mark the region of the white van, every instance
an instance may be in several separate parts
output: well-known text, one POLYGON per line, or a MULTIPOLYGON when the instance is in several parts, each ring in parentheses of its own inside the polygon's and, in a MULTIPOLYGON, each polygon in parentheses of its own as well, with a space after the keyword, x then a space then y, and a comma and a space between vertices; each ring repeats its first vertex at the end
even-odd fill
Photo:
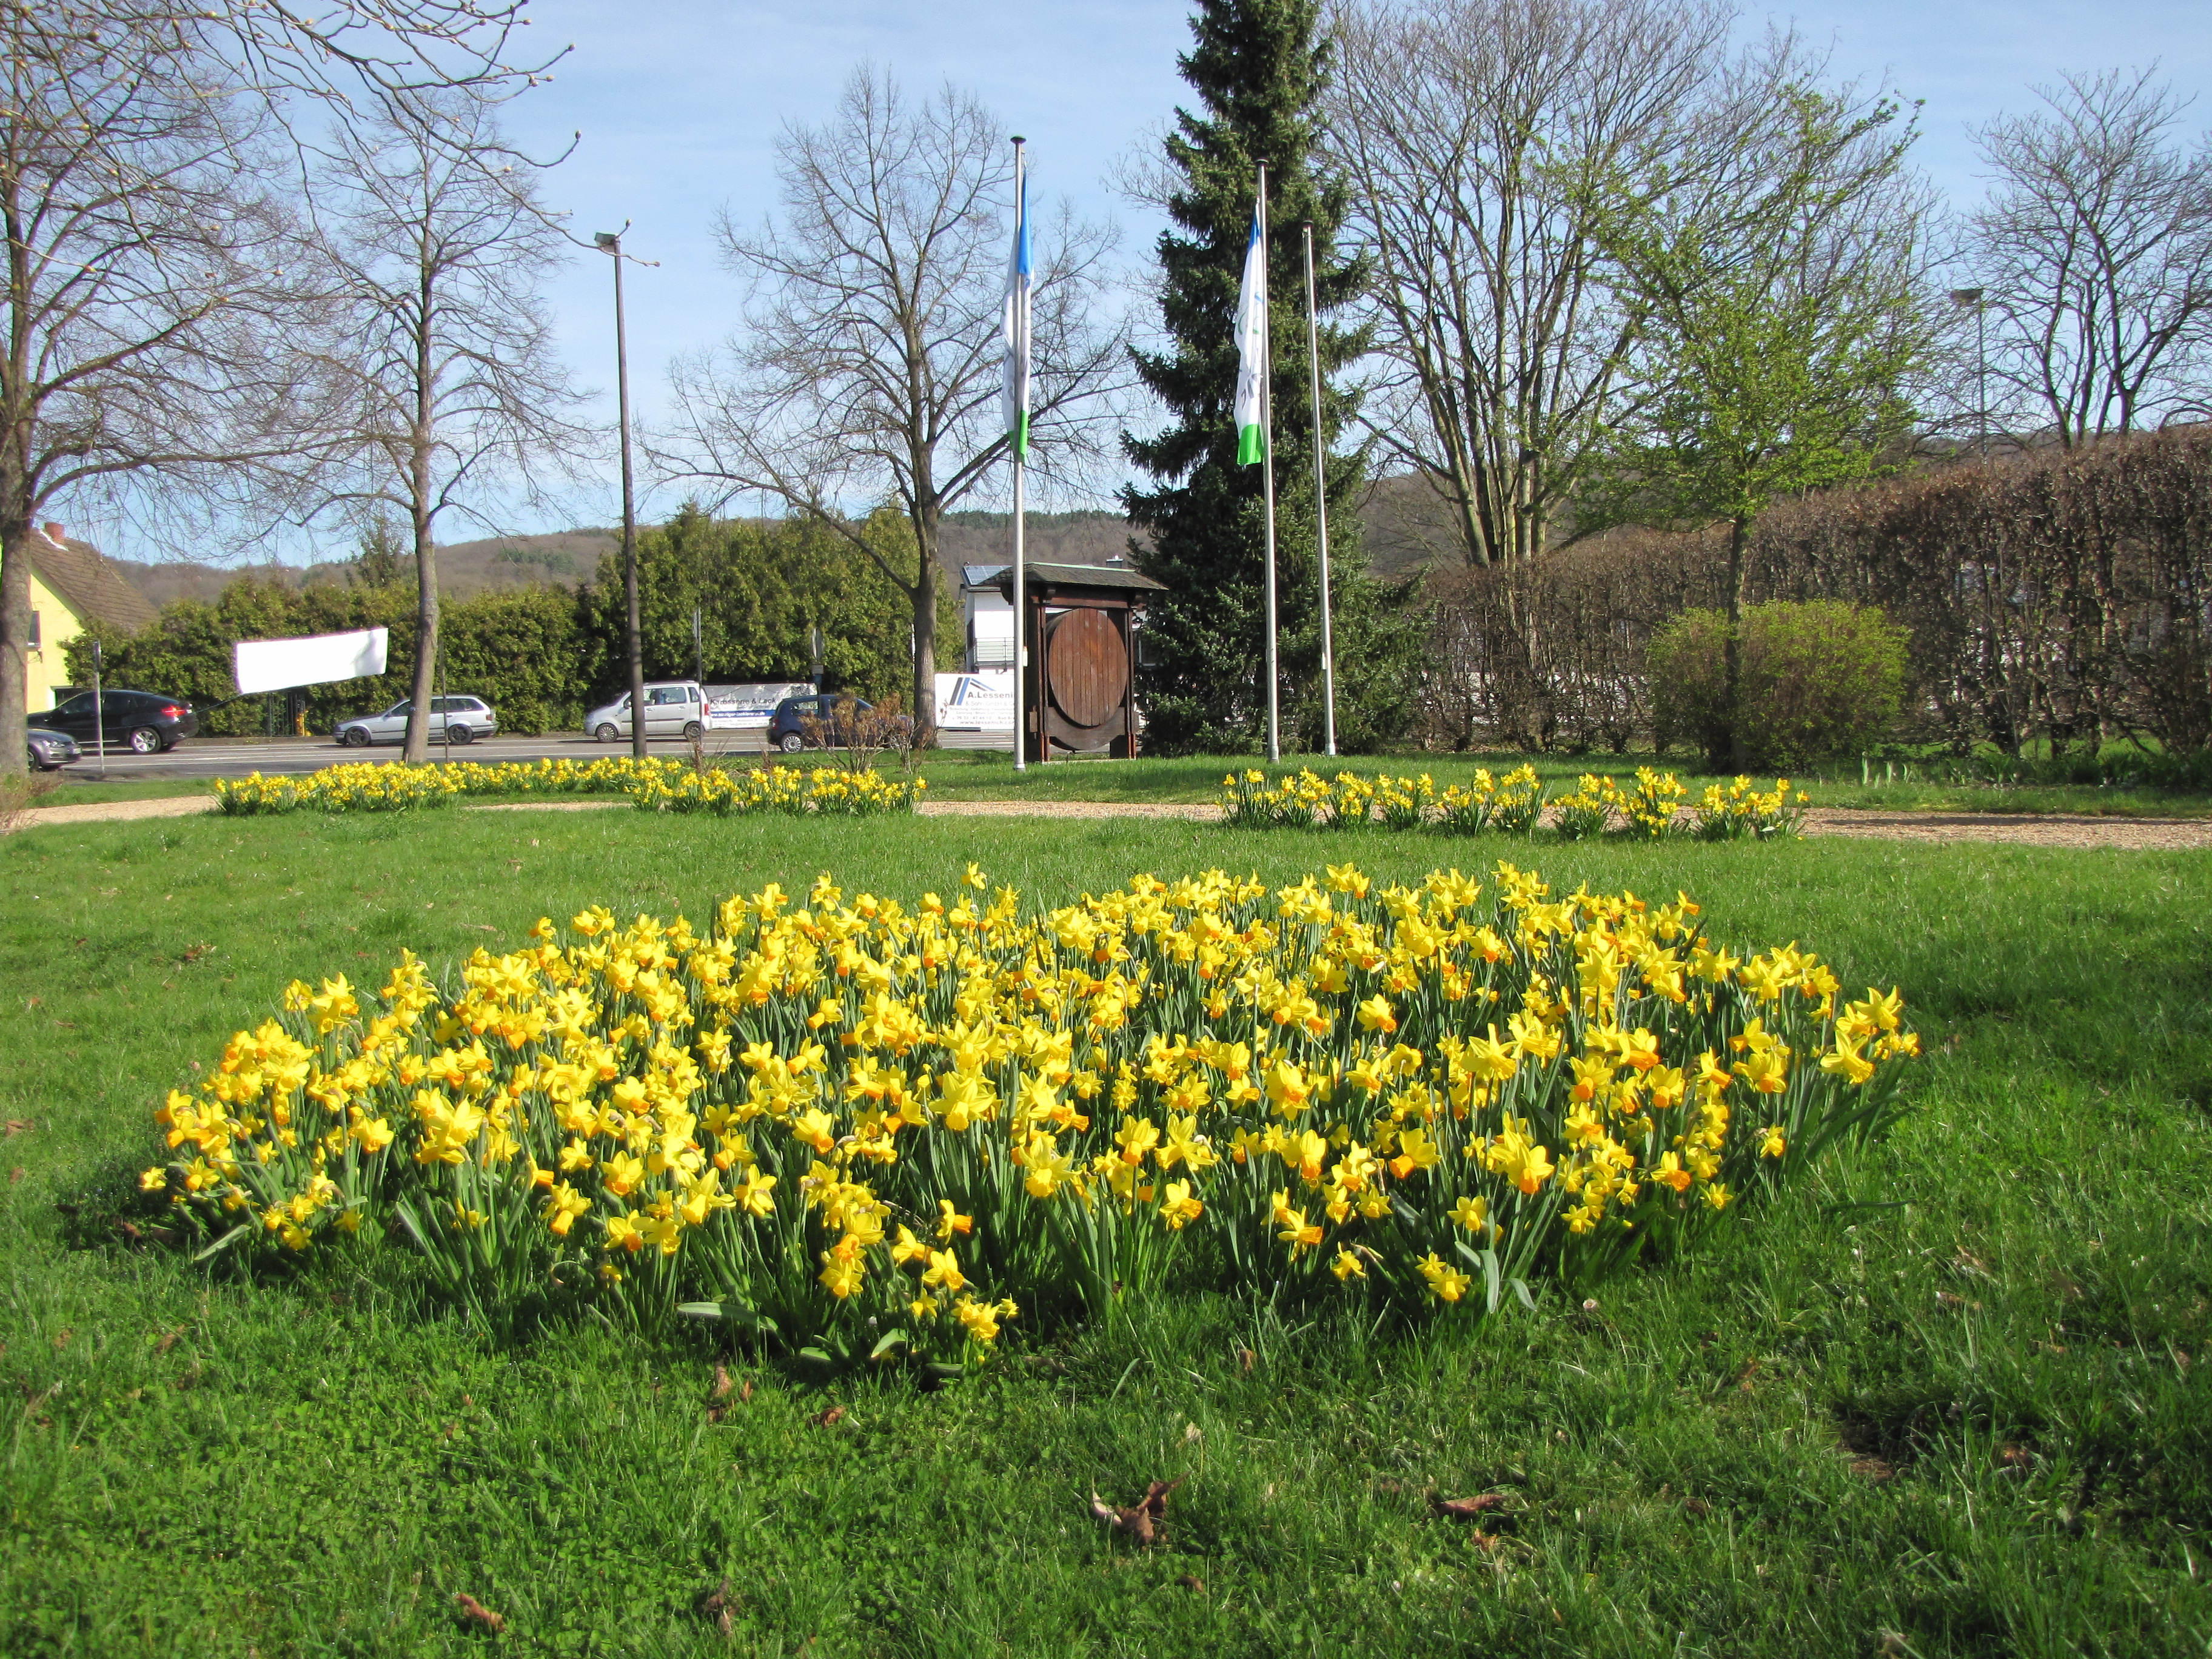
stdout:
MULTIPOLYGON (((694 739, 704 732, 708 718, 706 696, 702 686, 695 681, 648 683, 644 688, 647 738, 694 739)), ((630 697, 626 692, 613 702, 589 713, 585 728, 597 741, 611 744, 629 738, 632 734, 630 697)))

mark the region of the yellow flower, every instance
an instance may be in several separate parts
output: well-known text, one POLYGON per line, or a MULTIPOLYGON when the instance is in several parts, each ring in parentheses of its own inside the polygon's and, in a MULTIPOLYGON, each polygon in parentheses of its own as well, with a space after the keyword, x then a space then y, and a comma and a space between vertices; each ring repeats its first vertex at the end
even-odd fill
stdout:
POLYGON ((954 1252, 949 1249, 928 1251, 928 1267, 923 1274, 923 1283, 930 1287, 941 1288, 949 1292, 957 1292, 969 1283, 959 1269, 954 1252))
POLYGON ((551 1188, 544 1212, 549 1229, 555 1235, 566 1237, 575 1220, 591 1209, 591 1200, 576 1191, 568 1182, 562 1182, 551 1188))
POLYGON ((1487 1203, 1483 1198, 1462 1195, 1456 1201, 1451 1212, 1451 1218, 1457 1225, 1472 1233, 1480 1233, 1487 1224, 1487 1203))
POLYGON ((161 1190, 166 1188, 167 1181, 167 1170, 161 1166, 154 1166, 144 1170, 140 1176, 140 1186, 142 1190, 149 1192, 161 1190))
POLYGON ((965 1236, 972 1233, 973 1216, 960 1214, 951 1199, 940 1199, 939 1202, 940 1218, 936 1237, 940 1242, 948 1243, 956 1233, 965 1236))
POLYGON ((1457 1302, 1472 1284, 1471 1277, 1446 1264, 1431 1251, 1424 1261, 1415 1264, 1432 1292, 1440 1301, 1449 1304, 1457 1302))
POLYGON ((1330 1265, 1330 1270, 1340 1281, 1347 1281, 1351 1277, 1365 1277, 1365 1267, 1349 1248, 1341 1248, 1330 1265))
POLYGON ((1202 1213, 1205 1206, 1191 1194, 1190 1183, 1186 1181, 1176 1181, 1167 1183, 1161 1206, 1162 1219, 1170 1230, 1179 1231, 1202 1213))

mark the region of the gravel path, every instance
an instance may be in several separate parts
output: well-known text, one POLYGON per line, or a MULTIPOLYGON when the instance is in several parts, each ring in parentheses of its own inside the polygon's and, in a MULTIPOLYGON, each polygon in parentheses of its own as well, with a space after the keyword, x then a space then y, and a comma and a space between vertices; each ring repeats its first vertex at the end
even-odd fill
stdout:
MULTIPOLYGON (((2212 848, 2212 819, 2139 819, 2069 815, 1932 813, 1814 807, 1807 814, 1807 834, 1927 842, 1971 842, 2068 848, 2142 850, 2194 850, 2212 848)), ((1055 800, 975 801, 923 800, 919 815, 933 817, 1036 817, 1065 819, 1150 818, 1218 822, 1222 810, 1216 805, 1055 800)), ((183 817, 208 813, 215 805, 209 796, 184 797, 37 808, 21 813, 14 829, 183 817)), ((626 801, 527 802, 470 807, 483 811, 574 811, 627 808, 626 801)))

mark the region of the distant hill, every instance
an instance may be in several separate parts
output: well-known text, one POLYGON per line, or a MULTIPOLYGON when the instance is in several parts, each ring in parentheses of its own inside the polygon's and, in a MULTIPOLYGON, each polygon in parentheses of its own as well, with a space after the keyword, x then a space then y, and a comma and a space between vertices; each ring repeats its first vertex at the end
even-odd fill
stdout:
MULTIPOLYGON (((619 550, 618 529, 581 527, 559 532, 487 538, 440 547, 438 557, 441 591, 457 599, 492 589, 591 581, 602 556, 619 550)), ((1419 478, 1403 477, 1377 481, 1362 510, 1367 549, 1376 574, 1399 577, 1431 562, 1449 563, 1454 558, 1445 513, 1432 492, 1419 478)), ((295 589, 351 580, 350 561, 291 565, 270 562, 225 566, 191 561, 150 562, 117 559, 110 562, 157 606, 184 598, 212 603, 228 583, 246 577, 295 589)), ((1133 532, 1121 515, 1100 510, 1030 514, 1024 544, 1031 558, 1070 563, 1102 563, 1127 556, 1133 532)), ((942 527, 940 562, 956 581, 961 566, 1005 564, 1011 554, 1009 514, 965 510, 948 515, 942 527)))

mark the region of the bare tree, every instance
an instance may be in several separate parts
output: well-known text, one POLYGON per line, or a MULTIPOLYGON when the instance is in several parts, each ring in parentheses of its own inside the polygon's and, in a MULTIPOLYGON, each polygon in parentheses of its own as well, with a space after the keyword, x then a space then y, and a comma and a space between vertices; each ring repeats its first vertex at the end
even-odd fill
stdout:
POLYGON ((2186 149, 2174 131, 2188 104, 2145 71, 2069 75, 2057 88, 2039 89, 2044 109, 1991 122, 1976 135, 1993 182, 1989 201, 1970 221, 1969 258, 1986 292, 1994 331, 1992 371, 2014 390, 2016 406, 2049 422, 2067 447, 2180 415, 2212 413, 2212 136, 2186 149))
POLYGON ((304 384, 280 336, 305 295, 292 270, 301 247, 283 203, 259 187, 267 112, 179 27, 64 6, 9 5, 0 17, 6 116, 0 119, 0 222, 6 233, 4 289, 0 307, 0 773, 23 768, 31 576, 27 544, 33 519, 58 498, 101 494, 156 511, 177 507, 189 492, 240 484, 293 449, 304 384))
POLYGON ((317 170, 317 204, 345 324, 332 368, 348 394, 347 423, 333 446, 337 475, 320 502, 373 524, 386 508, 403 516, 414 561, 419 600, 412 699, 402 757, 427 760, 440 635, 435 533, 441 518, 457 513, 484 523, 486 495, 499 485, 532 486, 545 459, 580 453, 588 434, 570 419, 580 398, 557 360, 540 291, 545 277, 567 258, 568 240, 537 201, 535 168, 510 160, 492 107, 472 91, 451 89, 416 99, 415 114, 364 116, 335 128, 317 170))
POLYGON ((1370 404, 1370 424, 1386 453, 1431 481, 1449 507, 1461 555, 1475 566, 1538 556, 1613 413, 1637 316, 1598 281, 1587 203, 1596 179, 1666 162, 1668 135, 1717 75, 1734 9, 1718 0, 1350 0, 1336 17, 1342 69, 1328 108, 1329 140, 1356 193, 1353 227, 1375 268, 1378 353, 1389 368, 1370 404))
MULTIPOLYGON (((908 100, 890 76, 864 66, 848 78, 835 119, 823 129, 790 126, 778 147, 783 221, 749 233, 724 218, 719 229, 728 264, 750 283, 747 333, 720 353, 678 364, 675 428, 656 445, 663 467, 677 475, 715 482, 730 492, 760 492, 831 529, 877 563, 911 600, 915 648, 914 713, 922 744, 933 740, 939 520, 983 482, 1007 449, 1000 419, 1000 322, 1010 234, 1005 199, 1012 163, 1005 131, 974 99, 948 86, 927 100, 908 100), (894 501, 911 521, 919 550, 915 568, 895 568, 850 507, 894 501)), ((1111 238, 1103 229, 1073 224, 1066 212, 1034 245, 1030 465, 1047 476, 1081 468, 1109 429, 1099 401, 1124 361, 1119 332, 1092 322, 1111 238)))

